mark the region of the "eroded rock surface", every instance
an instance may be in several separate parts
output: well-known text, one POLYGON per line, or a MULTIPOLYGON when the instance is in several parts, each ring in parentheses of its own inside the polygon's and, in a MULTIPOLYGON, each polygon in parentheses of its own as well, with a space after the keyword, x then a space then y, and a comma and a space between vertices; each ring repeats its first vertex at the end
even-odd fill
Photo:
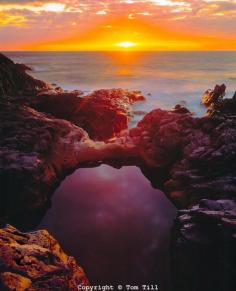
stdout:
POLYGON ((46 230, 42 230, 28 233, 23 233, 11 226, 8 225, 0 229, 0 290, 15 290, 19 291, 27 290, 31 291, 36 290, 78 290, 78 285, 83 285, 85 286, 89 284, 88 280, 85 275, 83 270, 77 264, 74 258, 68 256, 63 252, 58 243, 46 230))
POLYGON ((118 162, 125 161, 128 163, 129 159, 137 159, 134 146, 122 146, 115 144, 106 144, 103 142, 95 142, 90 139, 85 131, 69 122, 62 119, 57 119, 42 113, 36 111, 30 107, 4 102, 0 104, 0 131, 1 135, 0 144, 0 216, 19 224, 28 211, 32 213, 47 205, 48 200, 55 188, 65 176, 65 175, 79 167, 95 164, 99 164, 103 161, 109 163, 113 163, 117 158, 118 162))
POLYGON ((174 228, 174 234, 172 244, 172 261, 174 281, 174 290, 190 291, 188 290, 203 291, 211 290, 220 291, 232 291, 236 289, 236 200, 214 200, 204 199, 189 209, 179 211, 174 228))
POLYGON ((0 173, 1 205, 0 209, 1 217, 9 217, 13 215, 23 213, 28 209, 36 209, 45 204, 51 191, 62 178, 67 170, 76 165, 78 161, 78 154, 75 149, 81 141, 82 142, 88 138, 87 133, 66 121, 57 119, 51 119, 44 114, 36 111, 29 107, 16 105, 9 103, 1 103, 0 110, 1 121, 0 126, 1 137, 0 142, 0 173))
POLYGON ((144 171, 146 175, 155 185, 161 172, 162 174, 162 186, 165 192, 178 207, 185 207, 204 198, 211 198, 215 199, 234 196, 236 192, 236 181, 235 177, 236 171, 236 118, 222 117, 214 118, 210 117, 194 118, 190 113, 177 113, 158 109, 153 111, 146 115, 136 128, 129 130, 128 137, 124 137, 124 142, 133 142, 136 146, 143 164, 144 171))
POLYGON ((36 109, 53 115, 58 118, 62 118, 70 121, 86 130, 91 138, 97 140, 106 140, 115 136, 123 130, 128 128, 128 122, 132 111, 130 105, 138 101, 144 101, 144 97, 138 92, 119 89, 112 89, 108 90, 98 90, 89 95, 81 97, 81 92, 77 91, 71 92, 48 92, 38 95, 38 98, 33 100, 32 106, 36 109))
POLYGON ((21 65, 15 63, 6 57, 2 54, 0 54, 0 98, 7 97, 18 97, 18 98, 22 97, 24 98, 29 95, 35 94, 38 92, 50 88, 45 82, 35 79, 29 75, 25 72, 26 68, 21 65))
POLYGON ((224 114, 229 115, 235 115, 236 111, 236 92, 232 98, 224 98, 226 94, 226 88, 225 84, 220 85, 222 86, 216 85, 214 89, 215 90, 207 90, 202 97, 202 102, 207 108, 207 114, 210 116, 220 115, 224 114))

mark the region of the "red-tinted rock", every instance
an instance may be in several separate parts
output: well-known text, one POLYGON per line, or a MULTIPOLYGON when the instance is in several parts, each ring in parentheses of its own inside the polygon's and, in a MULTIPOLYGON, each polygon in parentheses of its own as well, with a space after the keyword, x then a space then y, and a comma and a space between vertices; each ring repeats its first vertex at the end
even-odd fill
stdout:
POLYGON ((59 93, 51 92, 40 95, 36 100, 33 100, 32 106, 38 110, 49 113, 58 118, 62 118, 70 121, 86 130, 91 138, 97 140, 105 140, 113 137, 128 127, 128 122, 132 111, 130 105, 138 101, 143 101, 144 97, 137 91, 132 92, 120 89, 113 89, 109 90, 99 90, 92 93, 91 95, 80 97, 80 92, 59 93))
POLYGON ((98 164, 102 161, 109 163, 127 163, 131 160, 137 160, 137 153, 134 146, 124 147, 115 143, 106 144, 102 142, 95 142, 89 139, 88 135, 84 130, 65 120, 55 118, 51 116, 36 111, 30 107, 2 102, 0 105, 0 187, 0 216, 11 222, 21 226, 24 223, 31 223, 31 220, 27 219, 27 215, 31 215, 47 205, 49 199, 59 182, 64 178, 66 174, 74 170, 79 167, 98 164))
POLYGON ((226 87, 224 84, 220 86, 218 85, 217 84, 214 90, 210 90, 206 91, 202 98, 202 102, 207 108, 207 115, 212 117, 216 116, 231 115, 235 115, 236 113, 236 92, 232 98, 224 98, 226 89, 226 87))
POLYGON ((210 89, 206 91, 202 97, 202 103, 207 106, 209 106, 213 103, 214 103, 218 102, 224 98, 225 94, 226 88, 225 84, 220 85, 222 86, 216 85, 214 89, 215 90, 210 90, 210 89))
POLYGON ((5 97, 25 97, 29 95, 34 95, 38 92, 50 88, 45 82, 35 79, 29 75, 25 72, 25 68, 22 70, 22 65, 20 66, 16 64, 12 61, 2 54, 0 54, 0 98, 5 97))
POLYGON ((4 103, 0 104, 0 131, 1 135, 0 144, 0 187, 1 191, 0 216, 9 217, 18 213, 19 216, 27 211, 35 210, 45 204, 51 192, 63 176, 65 172, 75 167, 78 163, 79 145, 88 139, 86 132, 64 120, 55 119, 51 118, 28 107, 4 103))
POLYGON ((27 71, 32 71, 34 70, 30 67, 24 64, 18 63, 14 64, 21 70, 24 72, 27 71))
POLYGON ((58 243, 46 230, 42 230, 29 233, 23 233, 8 225, 0 230, 0 259, 1 263, 0 274, 0 289, 3 290, 55 290, 66 290, 77 291, 79 285, 86 286, 90 285, 86 277, 82 268, 78 266, 74 258, 68 256, 63 252, 58 243))

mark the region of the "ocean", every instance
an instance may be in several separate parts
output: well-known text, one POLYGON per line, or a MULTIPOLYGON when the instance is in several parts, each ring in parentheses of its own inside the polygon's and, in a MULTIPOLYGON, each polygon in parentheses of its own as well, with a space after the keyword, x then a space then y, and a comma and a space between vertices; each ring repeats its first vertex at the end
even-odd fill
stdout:
POLYGON ((119 88, 134 90, 140 90, 146 96, 147 100, 134 106, 134 109, 139 113, 134 116, 132 125, 142 118, 141 112, 148 112, 153 109, 158 108, 170 109, 178 103, 184 104, 193 112, 198 116, 204 115, 205 109, 200 103, 200 99, 205 90, 212 88, 217 84, 225 83, 227 87, 227 96, 232 95, 236 89, 236 52, 140 52, 123 51, 119 52, 8 52, 5 54, 15 61, 31 66, 33 69, 32 75, 40 79, 59 86, 68 90, 80 89, 86 94, 94 90, 100 89, 119 88))

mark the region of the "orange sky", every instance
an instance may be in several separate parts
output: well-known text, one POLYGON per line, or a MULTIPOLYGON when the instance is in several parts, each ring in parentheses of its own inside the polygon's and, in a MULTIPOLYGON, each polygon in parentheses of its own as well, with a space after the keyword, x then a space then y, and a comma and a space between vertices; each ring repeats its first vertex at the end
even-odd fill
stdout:
POLYGON ((89 0, 62 0, 58 1, 42 0, 2 0, 0 4, 0 47, 1 51, 8 50, 124 50, 130 49, 135 50, 236 50, 236 35, 235 31, 236 15, 236 0, 160 0, 105 0, 101 1, 89 0))

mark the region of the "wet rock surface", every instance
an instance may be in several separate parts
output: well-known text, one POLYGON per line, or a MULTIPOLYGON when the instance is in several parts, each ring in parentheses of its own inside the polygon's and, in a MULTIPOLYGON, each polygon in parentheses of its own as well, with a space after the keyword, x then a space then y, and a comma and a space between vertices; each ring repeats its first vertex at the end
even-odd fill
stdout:
MULTIPOLYGON (((0 215, 1 219, 15 223, 28 212, 33 214, 47 204, 55 188, 67 174, 79 167, 105 163, 115 166, 130 165, 138 165, 155 187, 162 188, 174 204, 180 209, 185 209, 186 213, 180 212, 176 221, 172 247, 175 284, 173 290, 200 291, 210 290, 231 291, 235 283, 235 244, 235 216, 236 170, 236 117, 235 96, 231 99, 224 98, 225 86, 217 86, 214 90, 206 92, 202 100, 208 109, 208 116, 196 118, 185 108, 179 105, 170 111, 158 109, 147 114, 134 129, 126 129, 132 103, 143 100, 142 95, 138 92, 130 92, 118 89, 97 91, 83 98, 80 91, 66 92, 60 88, 52 89, 45 83, 34 79, 25 73, 25 69, 21 68, 0 54, 0 186, 1 192, 0 215), (180 270, 188 275, 180 277, 180 270), (223 250, 223 254, 219 256, 219 250, 223 250), (211 290, 210 284, 217 287, 211 290), (206 286, 202 286, 204 282, 208 282, 206 286)), ((3 282, 12 281, 23 274, 10 274, 6 273, 2 278, 3 282)), ((29 284, 28 277, 22 281, 29 284)), ((4 231, 1 237, 4 245, 4 231)), ((11 244, 12 252, 15 248, 11 244)))
POLYGON ((48 84, 42 81, 35 79, 29 75, 25 72, 27 67, 18 64, 14 64, 14 62, 9 59, 2 54, 0 54, 0 98, 18 97, 18 100, 21 96, 24 98, 29 95, 35 94, 40 91, 49 88, 48 84))
POLYGON ((81 91, 67 92, 48 92, 38 95, 38 98, 33 100, 32 106, 37 110, 49 113, 56 117, 65 119, 85 129, 91 138, 97 140, 105 140, 113 137, 121 131, 128 128, 128 122, 132 111, 130 105, 136 102, 145 100, 145 99, 140 92, 117 89, 112 89, 108 90, 98 90, 89 95, 81 97, 81 91))
POLYGON ((227 197, 234 197, 236 189, 236 184, 235 176, 236 170, 235 166, 236 140, 236 121, 234 117, 220 117, 214 118, 210 117, 194 118, 190 113, 178 113, 157 109, 146 115, 136 128, 130 130, 128 137, 136 146, 143 161, 144 167, 144 171, 153 184, 163 188, 172 201, 180 208, 185 207, 204 198, 211 198, 215 199, 227 197), (157 183, 160 172, 163 174, 162 185, 157 183))
POLYGON ((225 98, 226 92, 226 88, 225 84, 220 85, 216 85, 214 89, 215 90, 210 90, 210 89, 205 92, 202 97, 202 102, 207 108, 207 114, 210 116, 221 115, 225 114, 226 115, 235 115, 236 109, 236 91, 232 98, 225 98))
POLYGON ((172 243, 172 255, 173 281, 174 290, 180 290, 187 291, 192 290, 201 291, 213 290, 220 291, 232 291, 236 289, 236 222, 236 200, 214 200, 204 199, 189 209, 179 211, 177 217, 174 229, 174 233, 172 243))
MULTIPOLYGON (((1 136, 0 143, 0 217, 15 225, 27 228, 34 222, 28 218, 40 211, 44 211, 48 208, 50 201, 50 197, 55 189, 67 174, 79 167, 100 164, 102 160, 112 164, 116 156, 119 161, 127 161, 137 159, 134 146, 128 147, 124 147, 114 144, 106 144, 103 142, 95 142, 89 138, 87 133, 82 129, 67 121, 62 119, 58 119, 43 113, 41 113, 27 106, 20 105, 9 102, 2 102, 0 105, 0 132, 1 136)), ((37 214, 35 218, 37 221, 37 214)))
POLYGON ((82 269, 77 264, 74 258, 68 256, 63 252, 58 243, 46 230, 42 230, 28 233, 23 233, 11 226, 8 225, 0 229, 0 289, 5 290, 78 290, 78 285, 88 285, 89 283, 82 269))
POLYGON ((79 145, 88 139, 87 133, 66 121, 57 119, 53 119, 28 107, 24 106, 15 105, 11 103, 1 103, 0 110, 1 121, 0 126, 1 137, 0 142, 0 180, 1 198, 0 216, 8 219, 11 217, 23 215, 27 210, 33 211, 43 206, 46 202, 50 193, 64 176, 65 172, 76 165, 78 161, 77 152, 79 145))

